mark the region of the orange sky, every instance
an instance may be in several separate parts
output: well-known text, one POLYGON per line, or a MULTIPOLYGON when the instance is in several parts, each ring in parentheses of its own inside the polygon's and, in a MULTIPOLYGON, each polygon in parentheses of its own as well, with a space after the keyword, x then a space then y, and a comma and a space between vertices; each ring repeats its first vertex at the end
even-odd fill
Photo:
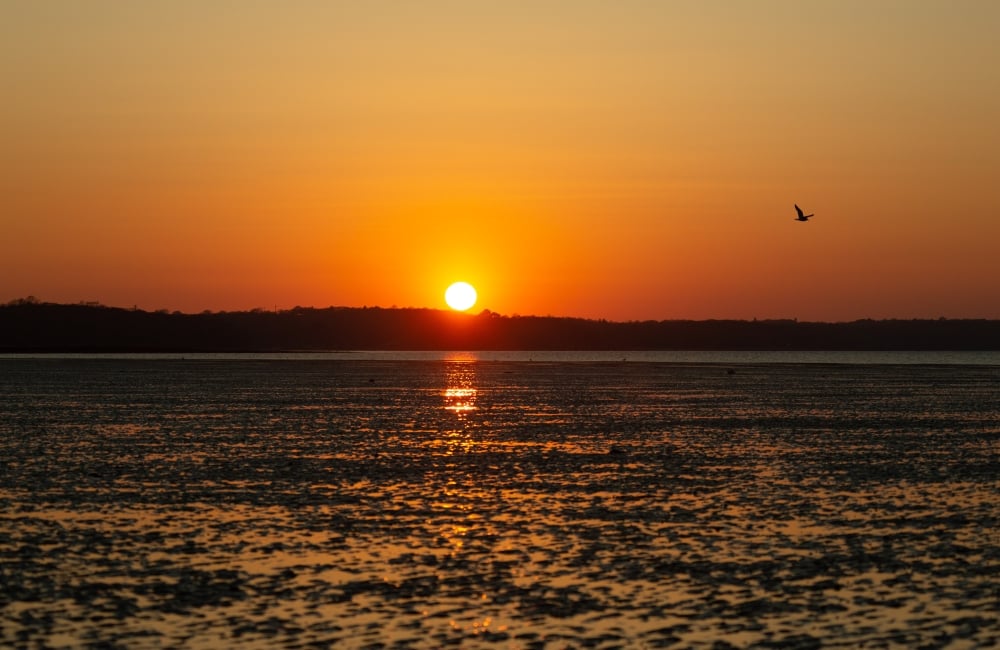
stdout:
POLYGON ((30 295, 52 302, 98 301, 111 305, 189 311, 336 305, 444 307, 443 289, 455 279, 475 284, 483 308, 506 314, 562 315, 612 319, 795 318, 807 320, 1000 316, 1000 4, 991 0, 679 1, 640 0, 276 2, 0 0, 0 302, 30 295), (817 214, 808 224, 794 222, 793 202, 817 214))

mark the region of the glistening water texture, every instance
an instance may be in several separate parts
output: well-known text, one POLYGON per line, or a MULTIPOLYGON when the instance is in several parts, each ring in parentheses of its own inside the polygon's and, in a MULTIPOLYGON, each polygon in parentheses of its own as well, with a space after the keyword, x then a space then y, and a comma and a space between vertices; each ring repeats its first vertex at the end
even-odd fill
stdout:
POLYGON ((0 361, 0 645, 13 647, 544 648, 644 648, 991 647, 1000 642, 1000 367, 976 366, 461 361, 35 360, 0 361))

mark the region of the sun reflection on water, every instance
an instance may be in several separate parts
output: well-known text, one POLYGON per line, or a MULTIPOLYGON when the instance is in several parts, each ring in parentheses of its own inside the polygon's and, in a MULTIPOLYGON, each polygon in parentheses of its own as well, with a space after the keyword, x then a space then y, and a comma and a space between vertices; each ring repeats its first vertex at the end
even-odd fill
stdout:
POLYGON ((471 412, 477 409, 476 402, 477 394, 475 357, 465 356, 457 356, 449 359, 446 365, 446 387, 443 394, 445 405, 445 409, 454 413, 461 419, 465 419, 471 412))

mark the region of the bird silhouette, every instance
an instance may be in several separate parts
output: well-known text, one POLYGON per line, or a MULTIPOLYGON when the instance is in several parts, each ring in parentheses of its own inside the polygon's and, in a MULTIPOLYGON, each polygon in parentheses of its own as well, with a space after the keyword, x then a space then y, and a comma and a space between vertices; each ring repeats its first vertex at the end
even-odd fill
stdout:
POLYGON ((811 217, 815 214, 807 214, 809 215, 804 214, 801 208, 797 204, 793 207, 795 207, 797 214, 796 221, 807 221, 811 217))

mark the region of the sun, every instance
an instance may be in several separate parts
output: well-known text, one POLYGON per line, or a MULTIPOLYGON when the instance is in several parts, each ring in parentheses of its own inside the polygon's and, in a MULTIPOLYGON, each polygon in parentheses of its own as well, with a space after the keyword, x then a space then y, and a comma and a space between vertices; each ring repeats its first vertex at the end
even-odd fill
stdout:
POLYGON ((473 286, 465 282, 455 282, 448 287, 445 293, 445 300, 449 307, 458 311, 465 311, 472 307, 476 302, 477 298, 477 293, 473 286))

